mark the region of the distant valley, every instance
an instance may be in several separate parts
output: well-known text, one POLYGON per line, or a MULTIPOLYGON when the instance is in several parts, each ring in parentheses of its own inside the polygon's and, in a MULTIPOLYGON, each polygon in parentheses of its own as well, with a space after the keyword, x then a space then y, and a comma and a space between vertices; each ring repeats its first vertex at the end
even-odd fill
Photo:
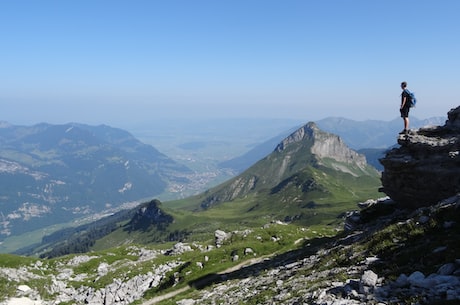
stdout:
MULTIPOLYGON (((132 134, 124 130, 103 125, 95 126, 73 123, 60 125, 40 124, 32 126, 14 126, 5 122, 0 123, 0 169, 1 191, 0 240, 58 224, 66 226, 76 219, 96 219, 107 213, 113 213, 122 208, 129 208, 151 198, 170 200, 191 196, 232 178, 272 152, 279 142, 302 124, 292 120, 253 120, 245 119, 216 121, 184 120, 180 122, 155 122, 150 128, 136 127, 132 134)), ((390 122, 370 121, 358 122, 335 117, 318 121, 319 128, 340 135, 349 146, 355 149, 369 147, 374 149, 361 151, 367 155, 369 163, 378 168, 378 159, 388 146, 394 145, 401 123, 399 119, 390 122)), ((414 127, 443 121, 443 117, 427 120, 411 119, 414 127)), ((0 252, 11 248, 2 248, 0 243, 0 252)), ((44 233, 39 233, 35 239, 44 233)))
POLYGON ((189 179, 195 174, 192 170, 174 161, 154 148, 139 141, 126 131, 106 126, 90 126, 72 123, 61 125, 40 124, 32 126, 14 126, 3 123, 0 129, 0 179, 1 191, 0 240, 11 235, 13 236, 45 227, 101 213, 106 213, 128 203, 160 195, 168 189, 180 192, 182 188, 173 186, 191 185, 189 179))

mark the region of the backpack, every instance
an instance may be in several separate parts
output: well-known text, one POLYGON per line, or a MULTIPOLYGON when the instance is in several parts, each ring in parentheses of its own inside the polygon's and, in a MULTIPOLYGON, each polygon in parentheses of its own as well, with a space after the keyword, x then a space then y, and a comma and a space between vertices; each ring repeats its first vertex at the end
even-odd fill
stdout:
POLYGON ((410 90, 405 89, 406 93, 407 93, 409 98, 408 103, 409 101, 410 105, 411 108, 416 106, 417 100, 414 93, 409 91, 410 90))

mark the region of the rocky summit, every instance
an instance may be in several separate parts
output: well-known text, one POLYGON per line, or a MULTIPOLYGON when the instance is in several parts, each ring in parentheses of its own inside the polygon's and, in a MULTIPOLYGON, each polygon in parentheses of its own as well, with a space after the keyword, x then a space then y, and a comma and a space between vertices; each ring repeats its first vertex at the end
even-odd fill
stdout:
MULTIPOLYGON (((284 150, 289 146, 300 142, 309 140, 312 142, 311 153, 316 156, 317 160, 321 163, 321 159, 327 158, 348 164, 354 164, 362 170, 366 170, 367 163, 364 155, 361 155, 348 147, 339 136, 329 133, 320 130, 316 124, 311 122, 303 126, 286 138, 276 147, 275 151, 280 152, 284 150)), ((344 171, 343 167, 337 167, 338 170, 344 171)))
MULTIPOLYGON (((308 196, 312 202, 312 188, 323 188, 321 197, 325 197, 324 193, 332 192, 326 184, 339 184, 356 179, 365 179, 377 186, 379 173, 367 163, 366 157, 349 148, 339 136, 320 130, 314 122, 309 122, 292 133, 278 144, 272 152, 242 173, 225 183, 207 192, 202 200, 201 207, 205 209, 227 201, 232 201, 256 193, 266 193, 268 189, 271 194, 278 193, 289 193, 295 184, 298 189, 303 189, 301 196, 308 196), (321 177, 327 180, 325 172, 330 170, 335 173, 328 178, 334 182, 321 183, 321 177), (335 174, 349 175, 346 179, 336 179, 335 174)), ((350 193, 348 189, 344 193, 350 193)))
POLYGON ((444 126, 428 127, 412 130, 407 134, 400 134, 398 140, 400 147, 390 151, 380 161, 385 168, 381 178, 383 187, 382 191, 401 205, 414 208, 424 206, 428 206, 454 195, 460 191, 460 106, 448 112, 448 119, 444 126))

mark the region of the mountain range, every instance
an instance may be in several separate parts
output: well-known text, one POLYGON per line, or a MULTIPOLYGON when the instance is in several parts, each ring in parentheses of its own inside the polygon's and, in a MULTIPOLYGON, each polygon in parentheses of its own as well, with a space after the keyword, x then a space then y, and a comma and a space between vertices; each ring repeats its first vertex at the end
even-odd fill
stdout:
POLYGON ((125 203, 153 197, 164 192, 167 187, 188 183, 187 175, 193 173, 189 168, 174 161, 151 146, 144 144, 125 131, 107 126, 91 126, 73 123, 60 125, 42 124, 31 126, 15 126, 3 123, 0 129, 0 207, 1 211, 0 226, 0 240, 11 234, 15 235, 45 227, 51 224, 64 223, 77 218, 106 212, 125 203))
POLYGON ((364 156, 349 148, 339 136, 323 131, 313 122, 303 125, 281 140, 270 153, 235 177, 198 195, 163 203, 158 200, 150 200, 134 208, 117 212, 96 222, 55 232, 43 238, 42 243, 28 253, 55 259, 0 254, 0 300, 1 304, 33 303, 43 305, 58 303, 93 304, 226 304, 266 305, 271 304, 457 304, 460 299, 460 263, 458 259, 460 229, 458 184, 460 112, 460 107, 448 113, 449 120, 444 127, 424 128, 397 136, 400 147, 391 149, 381 161, 385 166, 381 181, 379 172, 367 164, 364 156), (444 186, 442 196, 452 196, 437 202, 440 196, 426 197, 439 188, 439 182, 444 186), (391 196, 375 200, 379 189, 391 196), (86 252, 81 255, 60 255, 78 252, 86 252), (402 196, 407 191, 411 192, 409 197, 402 196))
POLYGON ((208 235, 223 226, 239 227, 241 224, 253 226, 261 225, 265 222, 279 220, 306 225, 315 225, 327 223, 333 227, 340 223, 340 215, 358 202, 377 195, 380 184, 378 171, 367 164, 365 157, 347 147, 340 137, 320 130, 315 123, 311 122, 296 130, 278 144, 272 152, 239 175, 198 195, 176 201, 150 204, 141 208, 135 208, 136 212, 120 212, 111 216, 112 224, 103 219, 97 224, 79 226, 74 230, 66 229, 45 237, 40 244, 24 249, 20 253, 40 253, 49 257, 71 253, 75 248, 79 252, 89 250, 98 242, 100 248, 103 242, 97 240, 110 240, 109 247, 135 241, 141 243, 149 242, 182 241, 187 240, 187 236, 208 235), (132 228, 142 227, 141 232, 132 228), (139 216, 135 219, 130 219, 134 214, 139 216))
MULTIPOLYGON (((24 233, 42 229, 56 224, 67 226, 69 221, 85 218, 90 220, 115 211, 121 207, 134 206, 143 200, 162 195, 171 198, 185 197, 189 194, 202 192, 212 179, 219 181, 222 170, 229 169, 236 173, 241 173, 270 154, 279 143, 299 127, 292 127, 265 141, 256 145, 241 156, 219 163, 217 168, 203 174, 171 159, 150 145, 144 144, 127 131, 103 125, 99 126, 91 126, 75 123, 59 125, 39 124, 32 126, 15 126, 5 122, 0 123, 0 162, 1 198, 0 241, 11 236, 19 236, 24 233)), ((357 149, 362 148, 365 144, 375 147, 390 145, 394 142, 394 135, 401 122, 396 120, 390 122, 368 121, 359 122, 340 118, 328 118, 318 122, 316 126, 340 135, 344 143, 357 149)), ((358 151, 366 155, 368 163, 382 171, 381 165, 378 161, 388 148, 372 148, 358 151)), ((440 118, 421 120, 412 118, 413 126, 432 124, 444 120, 440 118)), ((13 248, 17 249, 23 241, 27 244, 35 243, 43 234, 39 232, 28 243, 22 237, 20 243, 16 242, 13 248)), ((251 122, 252 130, 263 130, 263 127, 251 122)), ((245 121, 238 121, 241 128, 244 129, 245 121)), ((187 125, 190 133, 193 129, 193 125, 187 125)), ((227 127, 235 124, 222 124, 227 127)), ((188 151, 194 148, 187 146, 188 151)))
MULTIPOLYGON (((396 136, 401 129, 402 123, 402 119, 395 119, 391 121, 368 120, 362 121, 358 121, 337 117, 331 117, 316 121, 317 126, 323 130, 340 136, 343 141, 351 148, 365 155, 369 163, 379 170, 384 169, 378 161, 390 147, 397 145, 395 134, 396 136)), ((296 127, 282 132, 266 141, 257 145, 243 155, 219 163, 219 166, 231 168, 237 172, 240 173, 272 151, 275 146, 298 127, 296 127)), ((411 120, 411 128, 419 128, 424 126, 443 125, 446 119, 445 117, 434 117, 426 119, 418 119, 414 117, 411 120)))

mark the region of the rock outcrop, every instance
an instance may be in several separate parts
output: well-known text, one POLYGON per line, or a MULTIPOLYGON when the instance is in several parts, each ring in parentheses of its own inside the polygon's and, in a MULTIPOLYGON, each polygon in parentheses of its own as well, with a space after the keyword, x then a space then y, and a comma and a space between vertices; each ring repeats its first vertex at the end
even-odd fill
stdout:
POLYGON ((275 151, 281 152, 282 151, 292 144, 307 140, 312 142, 311 153, 315 155, 320 159, 325 158, 333 159, 339 162, 356 164, 359 167, 364 170, 367 164, 365 156, 358 153, 348 147, 339 136, 325 132, 320 130, 315 123, 311 122, 300 128, 285 139, 276 147, 275 151))
POLYGON ((160 207, 162 203, 158 200, 154 199, 152 201, 142 204, 134 216, 129 223, 127 227, 131 230, 141 230, 145 231, 150 228, 155 227, 158 231, 163 229, 173 222, 173 216, 166 214, 160 207))
MULTIPOLYGON (((166 251, 157 251, 133 246, 128 248, 130 257, 138 257, 135 261, 128 260, 110 264, 102 261, 93 273, 79 273, 76 269, 89 262, 99 260, 98 256, 83 255, 74 257, 69 260, 63 259, 57 263, 54 267, 46 261, 38 261, 34 264, 17 268, 0 268, 0 279, 12 283, 22 283, 32 280, 37 282, 41 281, 48 283, 39 289, 22 284, 18 285, 15 297, 4 299, 6 297, 0 294, 0 305, 48 305, 64 303, 75 304, 109 305, 128 305, 142 298, 146 291, 159 286, 175 268, 185 263, 179 261, 175 258, 163 264, 153 265, 151 269, 141 271, 136 268, 143 261, 149 261, 160 255, 166 254, 166 251), (109 279, 105 286, 97 288, 83 284, 77 285, 70 284, 77 282, 81 283, 86 281, 90 283, 99 281, 104 277, 109 279), (125 268, 126 271, 113 276, 113 272, 119 268, 125 268), (52 301, 42 295, 52 295, 52 301)), ((174 246, 176 250, 181 246, 174 246)))
POLYGON ((399 135, 398 142, 400 146, 388 152, 380 161, 385 168, 381 178, 383 187, 382 191, 402 206, 414 208, 431 205, 460 192, 460 106, 448 112, 448 119, 444 126, 428 127, 412 131, 407 134, 399 135))

